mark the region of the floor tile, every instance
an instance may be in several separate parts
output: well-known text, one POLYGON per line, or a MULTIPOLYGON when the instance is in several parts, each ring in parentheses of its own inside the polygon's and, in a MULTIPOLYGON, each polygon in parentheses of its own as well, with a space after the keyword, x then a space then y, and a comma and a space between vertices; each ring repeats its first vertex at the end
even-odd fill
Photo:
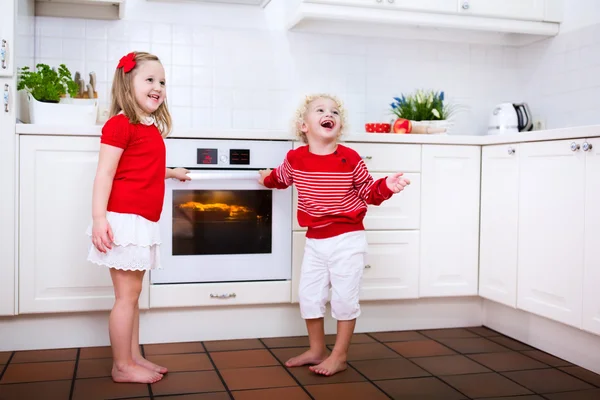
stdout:
POLYGON ((271 354, 268 350, 244 350, 240 351, 218 352, 210 353, 215 364, 218 369, 240 368, 253 367, 259 367, 279 365, 279 361, 274 357, 271 354))
POLYGON ((271 388, 291 386, 298 386, 294 380, 283 367, 277 366, 275 367, 268 367, 233 369, 222 370, 221 374, 225 382, 230 390, 239 390, 256 389, 271 388))
POLYGON ((410 360, 415 363, 432 374, 441 376, 446 375, 469 374, 477 373, 492 372, 489 369, 462 355, 453 355, 449 356, 440 356, 434 357, 414 358, 410 360))
POLYGON ((362 382, 360 383, 350 383, 330 384, 309 386, 305 387, 315 400, 329 400, 337 398, 348 400, 386 400, 389 398, 372 384, 367 382, 362 382))
POLYGON ((544 400, 544 398, 538 395, 526 395, 522 396, 518 396, 500 397, 487 398, 484 400, 544 400))
POLYGON ((58 349, 54 350, 45 350, 23 351, 17 351, 11 361, 11 364, 18 363, 48 362, 51 361, 70 361, 76 359, 77 349, 58 349))
POLYGON ((265 389, 242 391, 237 391, 232 393, 235 400, 283 400, 281 399, 290 400, 310 400, 310 398, 302 388, 298 387, 286 387, 284 388, 265 389))
POLYGON ((512 371, 549 368, 549 366, 529 357, 517 352, 504 352, 500 353, 495 353, 473 354, 469 355, 470 358, 478 362, 495 371, 503 372, 506 371, 512 371))
POLYGON ((11 352, 0 352, 0 364, 6 364, 10 358, 10 355, 13 353, 11 352))
POLYGON ((271 348, 278 348, 301 347, 309 347, 309 341, 308 336, 298 336, 296 337, 272 338, 266 338, 262 340, 266 347, 271 348))
POLYGON ((162 380, 156 383, 152 384, 152 391, 155 396, 163 395, 184 394, 192 393, 213 392, 225 391, 225 388, 215 371, 198 371, 194 372, 187 372, 169 373, 165 375, 162 380))
POLYGON ((72 400, 99 400, 149 396, 148 385, 133 383, 114 383, 110 377, 103 378, 79 379, 75 381, 73 396, 72 400))
POLYGON ((0 399, 5 400, 31 400, 35 399, 52 400, 68 400, 71 388, 71 379, 67 380, 29 383, 23 384, 16 384, 0 385, 0 399))
POLYGON ((386 345, 403 356, 408 358, 417 357, 424 357, 456 354, 454 351, 443 345, 433 340, 426 340, 422 341, 402 342, 387 343, 386 345))
POLYGON ((147 356, 147 359, 152 362, 167 368, 169 372, 179 372, 202 371, 210 370, 214 369, 207 355, 203 353, 197 353, 193 354, 180 354, 158 355, 147 356))
POLYGON ((472 398, 496 397, 509 396, 515 396, 529 394, 533 394, 531 391, 511 381, 502 375, 495 373, 487 373, 485 374, 461 375, 441 377, 444 381, 462 393, 472 398))
POLYGON ((423 378, 379 381, 374 383, 378 386, 394 399, 401 400, 462 400, 467 398, 457 391, 437 378, 432 377, 430 378, 423 378))
POLYGON ((439 342, 447 346, 460 353, 466 354, 485 353, 509 351, 511 350, 507 348, 491 341, 486 338, 458 338, 454 339, 439 339, 439 342))
POLYGON ((554 369, 544 369, 542 370, 537 370, 513 372, 507 372, 503 374, 518 383, 540 394, 579 390, 590 389, 595 387, 581 380, 571 376, 561 371, 554 369))
POLYGON ((576 366, 570 367, 564 367, 558 368, 567 373, 587 382, 600 388, 600 375, 596 374, 593 372, 583 368, 576 366))
POLYGON ((303 385, 313 385, 335 383, 362 382, 367 380, 362 376, 356 370, 350 367, 344 371, 329 377, 327 377, 314 373, 306 366, 290 368, 287 370, 303 385))
POLYGON ((368 334, 381 342, 399 342, 410 341, 427 340, 428 338, 421 334, 417 332, 413 331, 402 331, 398 332, 388 332, 374 333, 368 334))
POLYGON ((257 349, 263 349, 266 347, 257 339, 242 339, 238 340, 212 341, 204 342, 206 348, 209 352, 224 351, 246 350, 257 349))
POLYGON ((506 347, 512 350, 518 351, 533 350, 535 349, 525 344, 510 338, 502 336, 497 337, 488 337, 488 339, 496 343, 506 347))
POLYGON ((451 329, 442 329, 424 330, 418 331, 428 337, 434 339, 439 339, 462 338, 479 338, 480 336, 466 329, 462 328, 455 328, 451 329))
POLYGON ((471 327, 465 328, 472 332, 484 337, 503 336, 500 333, 486 327, 481 326, 479 327, 471 327))
POLYGON ((79 360, 76 378, 89 378, 110 377, 112 368, 112 358, 103 358, 99 359, 93 359, 79 360))
POLYGON ((104 346, 102 347, 93 347, 81 348, 79 358, 80 360, 85 359, 112 358, 112 351, 110 346, 104 346))
POLYGON ((301 354, 309 349, 308 347, 299 347, 297 348, 279 348, 271 350, 277 359, 283 364, 288 360, 293 357, 297 356, 301 354))
POLYGON ((155 397, 156 400, 230 400, 230 396, 225 392, 219 392, 215 393, 209 393, 189 394, 183 395, 167 396, 155 397))
POLYGON ((395 358, 393 359, 372 360, 358 361, 352 361, 350 364, 369 379, 372 380, 396 379, 413 378, 418 377, 431 376, 428 372, 424 370, 410 361, 403 358, 395 358))
POLYGON ((32 382, 41 381, 64 380, 72 379, 74 371, 75 361, 59 361, 57 362, 45 362, 31 363, 9 364, 0 382, 3 384, 32 382))
POLYGON ((203 346, 201 342, 187 342, 183 343, 178 343, 156 344, 149 344, 143 345, 144 353, 145 356, 153 355, 172 354, 195 353, 204 353, 205 351, 203 346))
POLYGON ((590 390, 574 392, 569 392, 553 394, 545 394, 545 397, 550 400, 596 400, 600 398, 600 389, 593 389, 595 390, 590 390))
POLYGON ((380 359, 395 358, 399 357, 399 355, 384 345, 379 343, 373 343, 371 344, 361 344, 351 345, 348 352, 347 360, 352 361, 374 359, 380 359))
POLYGON ((561 359, 539 350, 533 350, 529 351, 523 351, 522 353, 527 356, 533 358, 546 364, 555 367, 561 367, 574 366, 569 362, 561 359))
MULTIPOLYGON (((351 344, 359 344, 372 343, 376 343, 376 341, 368 335, 366 334, 354 334, 352 337, 351 344)), ((325 337, 325 341, 326 345, 334 346, 336 339, 336 335, 331 334, 333 335, 326 335, 325 337)))

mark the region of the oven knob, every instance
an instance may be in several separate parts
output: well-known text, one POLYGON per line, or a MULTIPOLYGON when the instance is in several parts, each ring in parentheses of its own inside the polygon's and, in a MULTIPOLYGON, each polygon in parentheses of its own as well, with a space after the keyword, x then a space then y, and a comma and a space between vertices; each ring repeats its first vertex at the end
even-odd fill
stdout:
POLYGON ((228 156, 226 155, 221 155, 219 158, 220 162, 223 163, 227 163, 228 161, 228 156))

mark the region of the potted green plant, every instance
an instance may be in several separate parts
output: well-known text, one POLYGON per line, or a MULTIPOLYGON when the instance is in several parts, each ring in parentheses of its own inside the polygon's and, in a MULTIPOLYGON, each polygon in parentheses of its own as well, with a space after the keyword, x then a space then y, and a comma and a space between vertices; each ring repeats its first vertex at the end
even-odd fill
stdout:
POLYGON ((415 93, 394 98, 394 102, 390 104, 392 113, 397 117, 396 122, 406 120, 411 121, 413 126, 423 125, 427 126, 443 128, 449 128, 452 124, 450 119, 454 113, 454 109, 448 104, 444 104, 445 96, 444 91, 438 92, 431 90, 417 90, 415 93))
POLYGON ((71 71, 62 63, 57 69, 51 68, 48 64, 36 64, 36 70, 32 70, 27 66, 19 69, 17 88, 26 92, 29 112, 29 123, 55 124, 58 122, 62 124, 95 124, 97 116, 97 101, 76 104, 71 101, 65 101, 77 97, 78 85, 71 77, 71 71))

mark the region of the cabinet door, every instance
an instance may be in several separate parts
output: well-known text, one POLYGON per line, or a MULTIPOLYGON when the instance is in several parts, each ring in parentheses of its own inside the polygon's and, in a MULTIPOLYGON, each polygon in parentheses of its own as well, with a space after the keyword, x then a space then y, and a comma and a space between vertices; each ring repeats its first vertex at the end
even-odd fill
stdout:
POLYGON ((583 329, 596 334, 600 335, 600 214, 600 139, 594 139, 587 142, 592 145, 592 149, 587 151, 586 158, 586 181, 585 204, 585 228, 584 273, 583 280, 584 284, 583 299, 583 329))
POLYGON ((452 13, 456 12, 457 6, 456 0, 303 0, 307 3, 315 3, 364 7, 371 7, 413 11, 423 11, 445 13, 452 13))
POLYGON ((480 147, 476 146, 423 145, 421 224, 421 244, 420 297, 477 295, 478 271, 480 175, 480 147))
POLYGON ((576 146, 581 146, 582 140, 562 140, 546 142, 521 144, 520 149, 519 222, 518 237, 518 288, 517 305, 520 309, 580 328, 582 321, 582 284, 583 280, 585 177, 585 153, 576 146))
MULTIPOLYGON (((99 310, 108 310, 113 306, 114 296, 109 269, 89 263, 86 259, 91 242, 85 232, 91 218, 91 203, 93 183, 98 159, 99 138, 35 136, 22 136, 20 142, 20 247, 19 312, 26 313, 64 312, 99 310)), ((140 302, 140 308, 148 308, 147 274, 140 302)))
POLYGON ((480 245, 479 296, 516 308, 517 274, 517 254, 519 179, 518 145, 500 145, 484 147, 482 151, 482 159, 480 245))
POLYGON ((15 79, 9 78, 0 78, 0 186, 2 190, 2 197, 0 204, 0 315, 15 315, 16 262, 15 251, 16 219, 16 182, 15 163, 16 145, 15 122, 15 110, 16 100, 15 79), (4 105, 3 100, 5 92, 8 96, 8 110, 4 105))
POLYGON ((534 21, 543 21, 545 12, 545 0, 457 0, 459 13, 467 15, 491 17, 512 19, 534 21))
POLYGON ((5 61, 2 63, 2 57, 0 57, 0 77, 12 76, 14 73, 14 64, 15 54, 14 47, 15 11, 15 4, 16 0, 3 0, 0 12, 0 49, 5 50, 5 61))

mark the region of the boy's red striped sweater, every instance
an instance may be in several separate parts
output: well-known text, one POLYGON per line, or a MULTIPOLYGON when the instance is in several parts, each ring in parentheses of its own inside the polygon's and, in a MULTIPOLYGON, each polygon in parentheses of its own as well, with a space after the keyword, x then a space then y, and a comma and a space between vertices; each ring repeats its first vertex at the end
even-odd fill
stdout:
POLYGON ((309 228, 306 235, 309 238, 327 238, 353 231, 364 230, 363 220, 367 210, 367 204, 379 205, 394 194, 387 186, 384 178, 375 181, 369 173, 364 162, 356 151, 339 144, 335 153, 327 155, 315 155, 305 146, 289 151, 283 163, 264 179, 265 186, 269 188, 285 189, 294 183, 298 193, 298 221, 300 226, 309 228))

